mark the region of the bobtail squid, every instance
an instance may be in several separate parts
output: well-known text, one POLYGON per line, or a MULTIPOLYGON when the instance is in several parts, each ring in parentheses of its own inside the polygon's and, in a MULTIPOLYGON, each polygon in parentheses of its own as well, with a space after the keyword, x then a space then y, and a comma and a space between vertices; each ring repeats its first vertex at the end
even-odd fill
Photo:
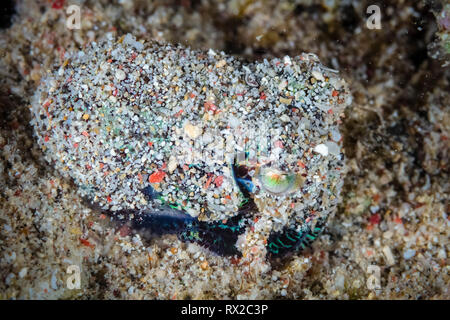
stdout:
POLYGON ((249 240, 272 261, 300 252, 317 237, 330 214, 336 209, 345 171, 339 127, 344 109, 352 102, 345 83, 336 72, 323 66, 313 53, 248 63, 222 52, 193 50, 177 45, 139 41, 129 34, 118 39, 109 36, 98 42, 93 42, 82 51, 66 55, 63 63, 54 67, 41 83, 32 101, 33 124, 38 142, 45 151, 46 158, 63 175, 74 180, 80 194, 112 217, 129 222, 133 229, 152 234, 175 233, 180 240, 197 243, 221 255, 239 255, 249 240))

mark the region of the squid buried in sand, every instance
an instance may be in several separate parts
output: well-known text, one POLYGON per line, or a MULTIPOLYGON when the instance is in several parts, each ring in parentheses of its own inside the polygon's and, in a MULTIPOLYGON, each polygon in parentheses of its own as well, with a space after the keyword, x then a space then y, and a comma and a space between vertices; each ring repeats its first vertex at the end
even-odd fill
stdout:
POLYGON ((171 233, 176 234, 180 240, 198 243, 219 255, 240 255, 246 241, 257 247, 272 261, 297 253, 317 237, 327 218, 336 208, 343 182, 344 164, 339 130, 340 118, 351 99, 345 84, 334 71, 322 66, 315 55, 309 54, 248 63, 222 53, 196 51, 176 45, 139 41, 129 34, 118 39, 109 36, 97 43, 93 42, 85 50, 66 56, 67 60, 47 75, 35 95, 32 103, 33 123, 38 142, 45 152, 46 158, 65 176, 73 179, 81 195, 114 218, 129 222, 133 229, 150 235, 171 233))

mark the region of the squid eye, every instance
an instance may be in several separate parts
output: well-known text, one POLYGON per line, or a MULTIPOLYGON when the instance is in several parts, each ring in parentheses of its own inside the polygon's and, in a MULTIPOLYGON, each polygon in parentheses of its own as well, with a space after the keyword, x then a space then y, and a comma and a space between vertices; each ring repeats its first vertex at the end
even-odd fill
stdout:
POLYGON ((302 182, 302 178, 296 174, 286 173, 270 167, 265 167, 267 168, 262 168, 259 175, 259 179, 263 188, 267 191, 275 194, 279 194, 288 193, 294 191, 301 186, 302 182))

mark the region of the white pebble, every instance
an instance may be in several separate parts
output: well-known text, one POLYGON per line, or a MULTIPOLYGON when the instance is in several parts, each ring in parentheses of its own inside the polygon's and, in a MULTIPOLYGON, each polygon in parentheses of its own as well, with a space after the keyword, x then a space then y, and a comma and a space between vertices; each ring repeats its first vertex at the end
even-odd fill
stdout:
POLYGON ((415 256, 416 251, 412 249, 407 249, 403 254, 404 259, 407 260, 415 256))
POLYGON ((120 81, 124 80, 126 76, 125 72, 123 70, 119 69, 118 69, 115 74, 116 79, 118 79, 120 81))
POLYGON ((390 266, 395 264, 395 259, 390 248, 391 247, 386 246, 383 248, 383 252, 386 258, 386 261, 389 266, 390 266))
POLYGON ((168 169, 171 174, 177 167, 177 162, 175 157, 174 156, 170 156, 168 165, 168 169))
POLYGON ((8 275, 5 280, 5 284, 8 285, 10 285, 13 278, 14 280, 15 276, 13 273, 12 273, 8 274, 8 275))
POLYGON ((446 253, 444 249, 440 249, 438 253, 438 258, 441 259, 446 259, 447 257, 446 253))
POLYGON ((315 152, 320 154, 324 156, 327 156, 328 154, 328 147, 324 144, 321 144, 317 145, 314 149, 315 152))
POLYGON ((291 59, 289 56, 285 56, 283 59, 285 65, 290 65, 292 64, 291 59))
POLYGON ((329 140, 326 144, 327 147, 330 154, 337 156, 340 154, 340 149, 338 145, 334 142, 330 141, 329 140))
POLYGON ((345 279, 343 275, 341 274, 336 277, 335 284, 336 288, 340 289, 344 289, 345 285, 345 279))
POLYGON ((25 267, 21 269, 19 273, 19 277, 21 278, 24 278, 27 274, 27 268, 25 267))
POLYGON ((320 71, 315 70, 314 69, 311 73, 314 78, 320 81, 325 81, 325 79, 322 74, 323 73, 318 72, 320 71))
POLYGON ((188 122, 185 126, 184 129, 185 133, 192 139, 196 139, 202 133, 202 129, 198 127, 193 125, 188 122))

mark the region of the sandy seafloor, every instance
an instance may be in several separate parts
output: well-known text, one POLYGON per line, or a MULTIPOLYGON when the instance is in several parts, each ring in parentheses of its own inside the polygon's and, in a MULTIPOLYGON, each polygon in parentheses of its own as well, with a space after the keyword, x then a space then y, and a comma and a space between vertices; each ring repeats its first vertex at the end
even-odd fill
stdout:
POLYGON ((163 1, 29 1, 19 1, 11 25, 4 25, 0 35, 0 299, 345 299, 450 299, 449 254, 449 183, 450 93, 448 57, 439 42, 439 37, 448 34, 449 21, 439 20, 440 1, 386 1, 382 8, 382 29, 367 30, 365 10, 372 1, 327 1, 323 0, 261 1, 238 0, 224 1, 167 0, 163 1), (266 270, 249 256, 232 260, 212 255, 197 245, 187 245, 170 236, 149 244, 123 230, 112 229, 103 215, 89 208, 77 194, 73 182, 64 179, 43 159, 30 126, 30 99, 43 75, 54 64, 61 64, 63 52, 78 49, 100 37, 109 30, 120 35, 129 32, 140 38, 179 42, 195 48, 222 50, 228 53, 254 59, 311 52, 317 54, 325 65, 338 69, 349 84, 354 99, 342 127, 348 170, 339 210, 329 220, 328 227, 308 251, 301 254, 280 270, 266 270), (81 30, 70 30, 65 27, 65 7, 78 2, 82 11, 81 30), (66 288, 67 266, 81 265, 81 288, 72 290, 66 288), (367 286, 371 266, 379 267, 380 290, 373 290, 367 286))

